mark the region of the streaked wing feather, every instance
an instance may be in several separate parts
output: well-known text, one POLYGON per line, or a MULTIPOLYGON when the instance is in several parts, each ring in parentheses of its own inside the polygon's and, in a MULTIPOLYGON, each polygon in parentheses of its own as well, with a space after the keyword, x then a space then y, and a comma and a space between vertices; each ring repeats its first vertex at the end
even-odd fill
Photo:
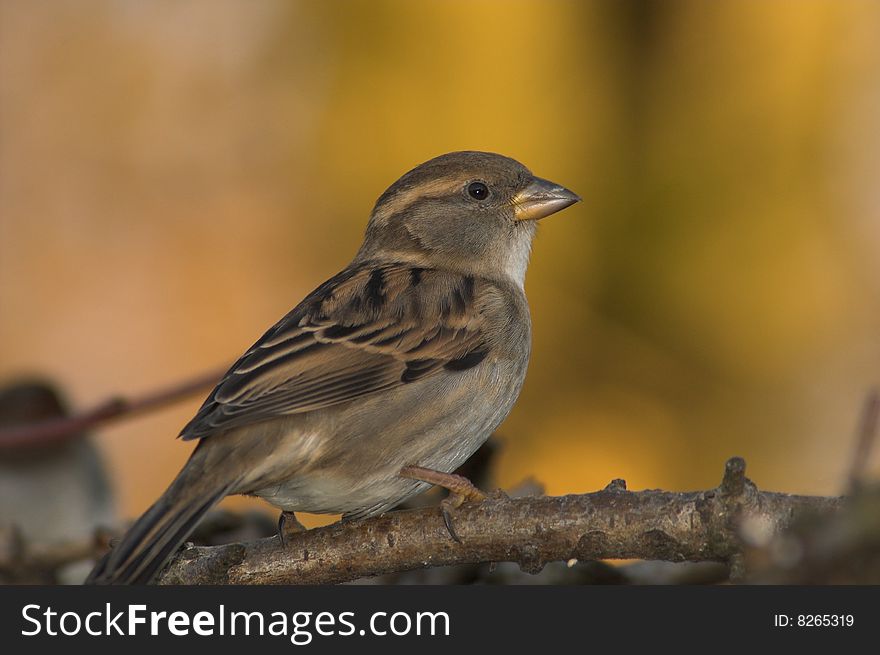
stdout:
POLYGON ((477 365, 488 353, 480 301, 481 284, 472 277, 398 264, 377 266, 363 265, 348 269, 320 287, 278 323, 234 364, 180 435, 184 439, 204 438, 212 433, 288 415, 316 410, 444 372, 450 374, 477 365))

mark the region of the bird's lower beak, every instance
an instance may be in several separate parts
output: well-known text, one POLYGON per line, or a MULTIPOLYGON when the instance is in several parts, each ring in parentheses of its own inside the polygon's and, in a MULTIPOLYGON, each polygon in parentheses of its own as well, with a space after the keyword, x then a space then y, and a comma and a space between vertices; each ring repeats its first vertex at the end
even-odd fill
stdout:
POLYGON ((555 213, 581 200, 580 196, 557 184, 535 176, 529 184, 513 197, 512 203, 514 208, 515 221, 527 220, 537 220, 555 213))

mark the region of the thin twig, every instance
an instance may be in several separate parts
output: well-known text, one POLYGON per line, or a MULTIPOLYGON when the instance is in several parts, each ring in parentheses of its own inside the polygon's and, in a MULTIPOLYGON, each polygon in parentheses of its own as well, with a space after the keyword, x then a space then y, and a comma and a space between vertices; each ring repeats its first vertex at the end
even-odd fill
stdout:
POLYGON ((10 427, 0 428, 0 450, 17 448, 37 444, 47 444, 61 441, 86 431, 113 421, 158 409, 185 399, 194 394, 206 390, 218 382, 226 370, 211 371, 177 384, 173 385, 133 398, 112 398, 85 412, 71 416, 55 418, 35 423, 10 427))
POLYGON ((856 446, 851 463, 849 474, 849 488, 851 492, 857 490, 862 483, 873 446, 876 440, 880 423, 880 392, 877 388, 873 388, 869 392, 865 401, 858 432, 856 446))

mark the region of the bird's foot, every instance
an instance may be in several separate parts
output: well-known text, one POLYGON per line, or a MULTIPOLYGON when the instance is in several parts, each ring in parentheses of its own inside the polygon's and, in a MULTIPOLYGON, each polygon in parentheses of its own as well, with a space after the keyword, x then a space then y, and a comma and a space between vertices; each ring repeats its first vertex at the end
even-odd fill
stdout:
POLYGON ((306 531, 307 530, 298 520, 294 512, 290 511, 283 511, 280 515, 278 521, 278 536, 282 545, 286 545, 288 541, 292 536, 306 531))
POLYGON ((450 493, 440 504, 445 526, 454 542, 462 543, 454 528, 452 518, 454 511, 466 502, 472 502, 479 503, 486 499, 486 494, 474 485, 471 481, 464 477, 456 474, 446 473, 418 466, 406 466, 400 470, 401 477, 422 481, 447 489, 450 493))

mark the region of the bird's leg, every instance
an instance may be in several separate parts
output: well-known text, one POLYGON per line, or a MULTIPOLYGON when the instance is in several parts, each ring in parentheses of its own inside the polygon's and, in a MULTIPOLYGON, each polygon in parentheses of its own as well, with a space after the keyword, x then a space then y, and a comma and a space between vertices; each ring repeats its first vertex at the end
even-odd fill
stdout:
POLYGON ((296 534, 305 532, 306 528, 297 519, 294 511, 282 511, 278 520, 278 535, 282 545, 286 545, 289 538, 296 534))
POLYGON ((481 502, 486 499, 486 494, 475 486, 471 481, 461 475, 446 473, 418 466, 406 466, 401 469, 399 476, 429 483, 446 489, 451 493, 441 502, 440 506, 445 525, 450 535, 457 542, 461 544, 461 540, 455 531, 452 523, 451 516, 457 508, 467 501, 476 502, 481 502))

